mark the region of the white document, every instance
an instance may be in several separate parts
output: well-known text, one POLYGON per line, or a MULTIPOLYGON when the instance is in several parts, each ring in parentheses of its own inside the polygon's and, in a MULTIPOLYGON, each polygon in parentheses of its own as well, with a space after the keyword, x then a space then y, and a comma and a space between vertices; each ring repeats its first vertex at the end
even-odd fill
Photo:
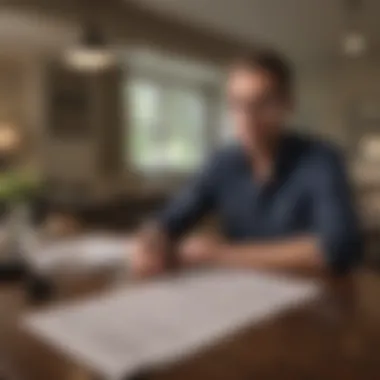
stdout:
POLYGON ((31 315, 26 318, 24 322, 29 330, 38 337, 107 379, 122 379, 143 369, 171 363, 176 360, 186 357, 209 345, 229 336, 234 332, 273 317, 287 309, 296 307, 307 301, 314 299, 321 289, 316 283, 248 271, 218 271, 220 270, 185 274, 177 277, 158 280, 134 287, 117 290, 92 300, 31 315))

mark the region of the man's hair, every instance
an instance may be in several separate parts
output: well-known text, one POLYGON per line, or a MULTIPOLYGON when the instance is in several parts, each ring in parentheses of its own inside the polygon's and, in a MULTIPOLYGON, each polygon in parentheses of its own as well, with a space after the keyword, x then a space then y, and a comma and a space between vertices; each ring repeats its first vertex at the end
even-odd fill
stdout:
POLYGON ((234 61, 233 68, 257 69, 265 71, 273 77, 278 87, 279 91, 283 96, 287 96, 291 95, 293 84, 293 70, 288 60, 279 53, 272 50, 254 50, 239 55, 234 61))

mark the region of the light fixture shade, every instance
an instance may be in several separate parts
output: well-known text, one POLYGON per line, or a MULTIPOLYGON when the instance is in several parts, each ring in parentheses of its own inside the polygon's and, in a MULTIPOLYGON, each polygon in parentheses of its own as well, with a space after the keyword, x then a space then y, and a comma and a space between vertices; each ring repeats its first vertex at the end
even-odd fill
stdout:
POLYGON ((367 51, 368 47, 368 41, 364 34, 357 32, 352 31, 352 32, 347 33, 343 40, 343 51, 345 55, 352 57, 359 57, 363 55, 367 51))
POLYGON ((342 49, 344 54, 349 57, 356 58, 363 56, 367 51, 369 47, 368 44, 368 39, 363 30, 363 15, 364 7, 363 0, 344 0, 344 7, 346 22, 346 32, 343 37, 342 44, 342 49))
POLYGON ((107 44, 104 37, 98 28, 93 26, 89 26, 84 29, 80 44, 67 50, 64 55, 64 61, 69 68, 82 71, 95 72, 105 70, 115 64, 116 58, 114 53, 107 44))
POLYGON ((111 67, 115 64, 116 59, 113 53, 105 49, 98 49, 78 46, 80 47, 73 48, 67 51, 64 56, 64 61, 69 68, 80 71, 96 72, 105 70, 111 67))

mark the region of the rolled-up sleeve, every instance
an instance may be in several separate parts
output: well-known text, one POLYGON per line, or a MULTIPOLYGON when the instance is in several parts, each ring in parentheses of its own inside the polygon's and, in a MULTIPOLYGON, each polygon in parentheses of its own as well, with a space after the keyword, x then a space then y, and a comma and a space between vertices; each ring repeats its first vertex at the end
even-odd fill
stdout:
POLYGON ((178 196, 171 200, 165 209, 158 216, 158 221, 160 225, 168 234, 171 238, 175 239, 193 227, 202 217, 213 209, 215 204, 215 186, 218 175, 218 167, 219 157, 214 157, 188 185, 180 192, 178 196))
POLYGON ((319 157, 315 159, 313 174, 312 187, 314 211, 314 224, 316 232, 319 238, 326 263, 334 272, 346 272, 359 263, 362 251, 362 241, 353 200, 344 166, 340 156, 334 149, 326 149, 319 157))

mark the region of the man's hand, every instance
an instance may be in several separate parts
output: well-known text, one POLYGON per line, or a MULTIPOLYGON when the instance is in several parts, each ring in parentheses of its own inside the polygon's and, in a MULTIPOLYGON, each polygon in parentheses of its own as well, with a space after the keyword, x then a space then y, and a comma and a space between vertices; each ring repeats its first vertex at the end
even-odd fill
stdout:
POLYGON ((231 245, 212 235, 202 235, 193 237, 183 241, 179 251, 181 261, 185 266, 198 265, 215 265, 225 267, 239 268, 261 270, 315 270, 323 267, 323 261, 314 238, 306 236, 277 242, 251 243, 231 245))
POLYGON ((148 277, 158 275, 166 270, 166 261, 167 253, 170 247, 170 243, 164 232, 160 230, 157 226, 149 226, 142 229, 136 237, 134 242, 132 255, 130 263, 132 274, 138 277, 148 277))
POLYGON ((219 253, 221 252, 223 245, 221 240, 215 236, 209 235, 197 235, 184 240, 180 246, 179 251, 181 263, 185 265, 191 265, 212 264, 219 253))

